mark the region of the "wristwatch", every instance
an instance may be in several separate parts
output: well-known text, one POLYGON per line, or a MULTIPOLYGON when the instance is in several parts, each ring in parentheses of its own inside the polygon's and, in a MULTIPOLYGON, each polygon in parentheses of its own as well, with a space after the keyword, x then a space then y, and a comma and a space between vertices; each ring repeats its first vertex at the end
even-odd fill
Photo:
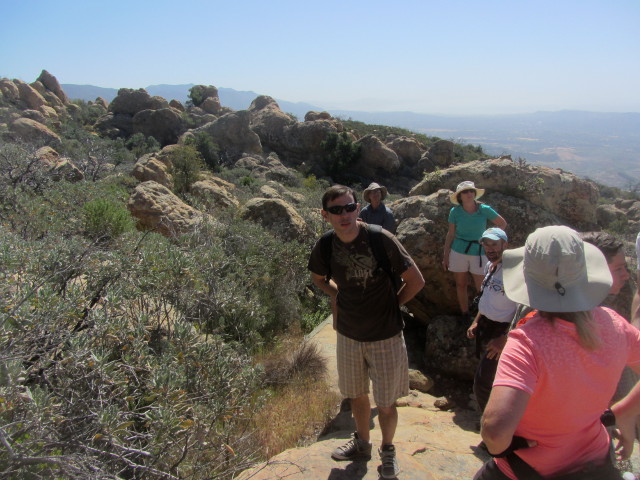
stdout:
POLYGON ((605 427, 611 427, 615 425, 616 424, 616 420, 615 415, 610 408, 605 410, 603 414, 601 415, 600 419, 602 423, 605 427))

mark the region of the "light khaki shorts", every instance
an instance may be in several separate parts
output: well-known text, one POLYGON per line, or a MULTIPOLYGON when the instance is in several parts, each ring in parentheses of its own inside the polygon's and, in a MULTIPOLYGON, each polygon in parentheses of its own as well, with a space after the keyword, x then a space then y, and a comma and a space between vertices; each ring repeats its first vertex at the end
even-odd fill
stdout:
POLYGON ((369 380, 373 386, 373 396, 376 405, 380 407, 392 407, 398 398, 408 395, 409 391, 408 365, 407 350, 402 332, 392 338, 371 342, 362 342, 354 340, 337 333, 337 361, 339 381, 339 388, 343 396, 347 398, 355 398, 369 393, 369 380))
POLYGON ((469 272, 475 275, 484 275, 484 267, 488 261, 487 257, 484 255, 480 256, 476 255, 470 255, 462 254, 451 249, 449 256, 449 271, 458 273, 463 272, 469 272))

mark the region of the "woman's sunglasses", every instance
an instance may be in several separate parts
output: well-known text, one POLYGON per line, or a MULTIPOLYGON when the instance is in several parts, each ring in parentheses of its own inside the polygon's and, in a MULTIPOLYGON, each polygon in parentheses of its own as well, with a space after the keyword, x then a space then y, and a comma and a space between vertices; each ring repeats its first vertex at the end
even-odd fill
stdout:
POLYGON ((357 206, 357 203, 352 202, 345 205, 337 205, 329 207, 326 208, 326 211, 332 214, 337 215, 338 215, 342 214, 343 210, 345 210, 350 213, 356 210, 357 206))

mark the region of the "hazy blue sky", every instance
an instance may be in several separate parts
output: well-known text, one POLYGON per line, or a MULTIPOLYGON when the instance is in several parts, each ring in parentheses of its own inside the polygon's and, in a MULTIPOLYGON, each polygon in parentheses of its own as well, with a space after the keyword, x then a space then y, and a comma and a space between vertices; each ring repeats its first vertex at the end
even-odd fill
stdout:
POLYGON ((323 107, 368 110, 403 110, 427 113, 508 113, 568 109, 603 111, 640 111, 640 0, 400 0, 392 1, 306 0, 181 0, 109 0, 0 0, 0 76, 33 82, 44 68, 64 83, 137 88, 155 84, 205 84, 253 91, 286 100, 309 102, 323 107))

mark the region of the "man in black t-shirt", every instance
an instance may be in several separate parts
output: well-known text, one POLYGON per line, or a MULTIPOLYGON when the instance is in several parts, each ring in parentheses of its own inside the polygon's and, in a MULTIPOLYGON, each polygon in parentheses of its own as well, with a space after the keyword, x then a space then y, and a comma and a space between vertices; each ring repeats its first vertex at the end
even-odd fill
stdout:
POLYGON ((337 355, 339 386, 342 394, 351 400, 352 412, 357 428, 351 441, 333 451, 332 458, 339 460, 351 460, 371 457, 369 422, 371 408, 369 400, 369 379, 372 383, 382 437, 380 474, 384 478, 394 478, 399 472, 393 440, 397 424, 396 399, 408 394, 408 361, 402 330, 402 322, 399 306, 409 301, 424 285, 422 274, 395 236, 385 230, 381 231, 384 249, 393 273, 402 277, 404 285, 397 293, 391 276, 380 267, 372 251, 370 239, 371 232, 367 224, 358 220, 359 208, 355 192, 349 187, 335 185, 326 190, 322 200, 322 215, 334 229, 329 266, 318 240, 310 256, 309 267, 313 283, 331 297, 334 327, 337 331, 337 355), (326 281, 330 271, 331 279, 326 281))

